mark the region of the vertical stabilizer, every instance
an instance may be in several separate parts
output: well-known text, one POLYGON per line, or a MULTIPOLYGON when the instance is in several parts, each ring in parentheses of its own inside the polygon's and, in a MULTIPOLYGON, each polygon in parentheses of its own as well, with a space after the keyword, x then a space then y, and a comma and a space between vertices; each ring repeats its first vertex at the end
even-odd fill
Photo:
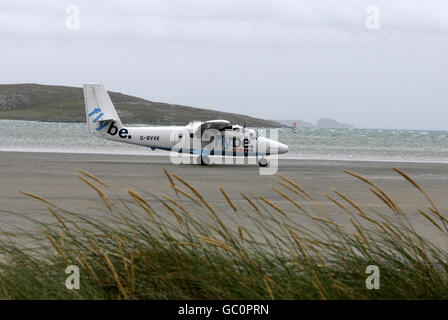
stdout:
POLYGON ((121 122, 109 96, 109 95, 102 84, 84 84, 84 95, 86 114, 87 123, 88 123, 89 132, 93 134, 97 134, 101 132, 109 123, 114 122, 118 123, 121 128, 121 122))

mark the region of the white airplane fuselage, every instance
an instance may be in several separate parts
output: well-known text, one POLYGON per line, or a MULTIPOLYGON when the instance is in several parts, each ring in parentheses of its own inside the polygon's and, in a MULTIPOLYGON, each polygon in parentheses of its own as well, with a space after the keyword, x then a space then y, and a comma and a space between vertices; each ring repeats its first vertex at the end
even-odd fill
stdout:
POLYGON ((248 156, 262 156, 280 154, 288 152, 288 147, 274 140, 262 137, 257 137, 254 130, 235 125, 230 129, 220 131, 211 129, 215 135, 211 135, 216 139, 208 139, 204 133, 200 138, 198 130, 194 125, 180 126, 176 126, 126 127, 117 125, 117 123, 111 122, 96 134, 99 137, 110 140, 144 146, 150 148, 171 151, 191 146, 191 152, 182 152, 196 154, 209 154, 212 149, 215 155, 223 155, 217 154, 216 150, 229 154, 236 152, 237 156, 246 154, 248 156), (195 139, 197 139, 200 144, 195 145, 195 139))
POLYGON ((152 149, 157 149, 198 155, 204 158, 211 155, 226 156, 255 156, 259 158, 288 152, 287 146, 272 139, 258 136, 255 130, 236 125, 231 125, 227 120, 217 120, 202 122, 193 122, 185 126, 158 126, 144 127, 124 126, 121 122, 104 87, 96 85, 84 85, 84 92, 86 108, 86 117, 90 133, 98 137, 110 140, 148 147, 152 149))

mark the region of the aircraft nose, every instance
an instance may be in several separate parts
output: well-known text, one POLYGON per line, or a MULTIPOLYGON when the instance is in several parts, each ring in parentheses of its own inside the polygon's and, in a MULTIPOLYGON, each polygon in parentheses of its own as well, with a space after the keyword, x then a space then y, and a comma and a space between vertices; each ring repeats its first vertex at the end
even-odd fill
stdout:
POLYGON ((289 147, 287 145, 280 143, 279 144, 278 149, 278 153, 281 154, 287 153, 289 151, 289 147))

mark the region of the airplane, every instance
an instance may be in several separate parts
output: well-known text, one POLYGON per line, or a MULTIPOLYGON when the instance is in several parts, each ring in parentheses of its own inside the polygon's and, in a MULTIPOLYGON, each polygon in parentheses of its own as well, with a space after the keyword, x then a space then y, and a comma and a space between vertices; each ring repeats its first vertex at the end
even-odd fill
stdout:
POLYGON ((107 92, 102 84, 85 84, 83 88, 87 123, 89 132, 95 136, 105 139, 149 147, 153 150, 157 149, 198 156, 202 165, 211 165, 211 156, 221 156, 244 157, 255 156, 260 167, 269 167, 269 161, 266 156, 287 153, 289 150, 288 146, 272 139, 259 136, 255 130, 239 125, 231 125, 228 120, 195 121, 183 126, 161 126, 139 127, 127 127, 123 125, 107 92))

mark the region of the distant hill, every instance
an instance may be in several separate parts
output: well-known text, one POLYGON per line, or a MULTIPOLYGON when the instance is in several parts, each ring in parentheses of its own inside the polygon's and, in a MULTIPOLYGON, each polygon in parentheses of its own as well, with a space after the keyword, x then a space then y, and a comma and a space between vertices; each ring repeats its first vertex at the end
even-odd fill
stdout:
POLYGON ((325 118, 318 120, 317 127, 320 128, 353 128, 353 126, 347 124, 341 123, 335 120, 326 118, 325 118))
MULTIPOLYGON (((52 122, 86 122, 82 88, 62 86, 53 86, 34 84, 9 84, 0 86, 0 119, 21 120, 30 120, 52 122)), ((115 92, 109 92, 111 98, 123 123, 178 125, 185 124, 194 120, 202 120, 225 119, 234 124, 238 123, 256 127, 279 127, 284 126, 277 122, 250 117, 246 115, 237 114, 173 104, 155 102, 115 92)))
POLYGON ((284 125, 292 127, 294 122, 298 123, 297 124, 297 128, 353 128, 353 126, 348 124, 340 123, 338 121, 331 119, 327 118, 323 118, 319 120, 318 120, 317 124, 315 124, 301 120, 275 120, 278 122, 284 125))

